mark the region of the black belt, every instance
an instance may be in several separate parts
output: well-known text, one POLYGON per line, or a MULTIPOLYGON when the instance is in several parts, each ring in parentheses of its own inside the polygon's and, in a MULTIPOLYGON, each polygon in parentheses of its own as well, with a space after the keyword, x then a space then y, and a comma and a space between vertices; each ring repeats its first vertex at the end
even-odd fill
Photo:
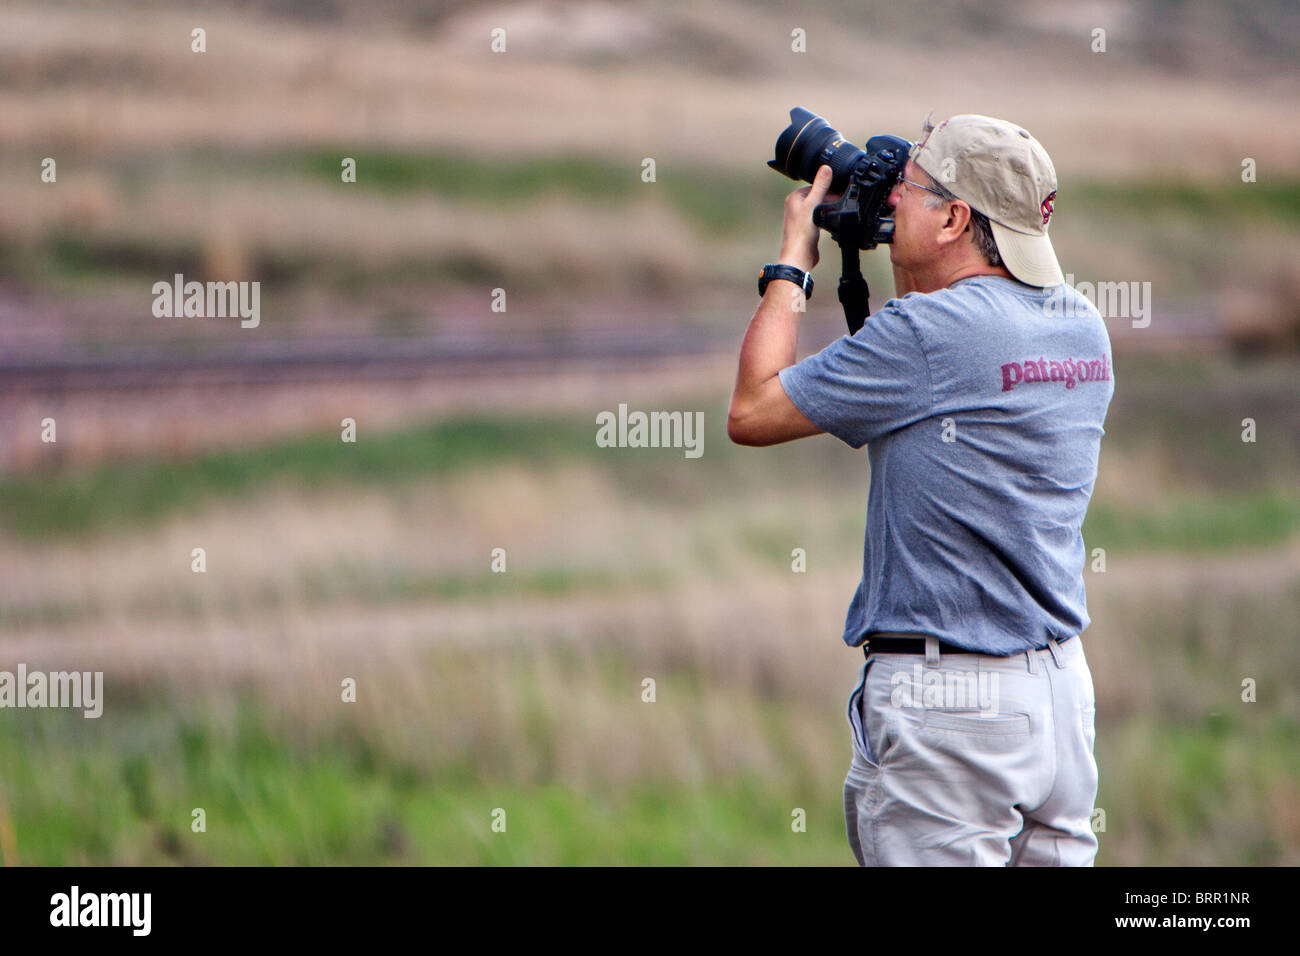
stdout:
MULTIPOLYGON (((922 637, 868 637, 863 646, 864 656, 868 656, 872 653, 889 653, 922 654, 926 652, 926 638, 922 637)), ((940 639, 938 649, 941 654, 959 654, 986 653, 956 646, 940 639)), ((1058 644, 1070 640, 1072 636, 1061 640, 1058 644)))

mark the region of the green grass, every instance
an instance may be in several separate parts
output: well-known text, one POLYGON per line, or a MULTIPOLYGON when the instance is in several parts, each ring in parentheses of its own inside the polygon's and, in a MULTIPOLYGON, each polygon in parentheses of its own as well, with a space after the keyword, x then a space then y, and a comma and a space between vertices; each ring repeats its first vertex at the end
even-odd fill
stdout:
POLYGON ((1107 215, 1138 219, 1156 219, 1175 216, 1199 219, 1207 225, 1230 223, 1238 227, 1245 223, 1271 221, 1288 226, 1293 232, 1300 221, 1300 181, 1265 176, 1255 183, 1242 183, 1238 168, 1223 182, 1196 182, 1185 180, 1126 181, 1122 180, 1095 180, 1078 183, 1069 189, 1069 204, 1080 209, 1091 209, 1107 215))
POLYGON ((302 172, 323 182, 340 183, 340 160, 347 155, 357 160, 357 187, 391 195, 421 192, 484 207, 484 215, 499 215, 521 201, 545 195, 558 195, 592 205, 615 206, 653 196, 662 196, 703 234, 714 236, 732 235, 752 225, 761 210, 779 209, 782 197, 797 185, 756 162, 752 171, 742 172, 673 162, 670 157, 657 157, 654 183, 643 183, 641 162, 621 164, 580 155, 522 159, 515 157, 494 158, 456 153, 364 152, 341 148, 271 154, 256 161, 262 174, 302 172))
MULTIPOLYGON (((201 183, 219 192, 231 182, 312 182, 380 197, 437 196, 459 204, 472 216, 497 219, 520 214, 521 204, 546 196, 608 211, 629 229, 638 228, 626 210, 647 199, 673 209, 701 238, 718 243, 750 242, 768 233, 784 198, 798 184, 765 168, 762 156, 742 165, 706 165, 657 155, 656 182, 643 183, 640 159, 621 162, 576 154, 549 157, 481 156, 462 151, 364 150, 341 144, 334 148, 285 148, 259 152, 191 152, 166 155, 122 154, 105 160, 107 172, 127 194, 145 182, 201 183), (357 160, 357 182, 342 184, 340 163, 345 156, 357 160)), ((1244 184, 1232 170, 1224 181, 1086 179, 1064 185, 1057 209, 1085 214, 1093 229, 1124 229, 1126 224, 1177 222, 1183 239, 1214 236, 1221 231, 1266 228, 1294 236, 1300 231, 1300 179, 1264 175, 1258 183, 1244 184)), ((91 284, 130 275, 139 278, 202 271, 200 238, 158 240, 99 232, 81 233, 57 229, 22 244, 0 238, 0 268, 32 281, 91 284)), ((247 250, 252 270, 269 290, 307 282, 324 283, 339 292, 363 292, 387 282, 477 282, 500 276, 504 262, 477 253, 431 259, 417 251, 388 257, 382 264, 271 244, 247 250)), ((1185 262, 1196 241, 1152 252, 1158 261, 1185 262)), ((582 275, 565 277, 569 283, 586 281, 582 275)))
MULTIPOLYGON (((521 202, 543 196, 559 196, 603 208, 652 196, 662 197, 706 235, 728 236, 768 221, 769 213, 796 184, 766 168, 760 159, 739 168, 675 162, 670 155, 657 157, 655 182, 643 182, 640 161, 620 162, 578 154, 543 157, 495 157, 445 151, 359 150, 342 144, 336 148, 281 149, 267 152, 191 153, 159 157, 128 154, 109 160, 112 174, 123 184, 137 182, 142 176, 217 181, 236 174, 241 180, 303 178, 354 190, 393 196, 426 194, 484 208, 484 215, 497 216, 521 202), (345 156, 357 160, 357 182, 342 184, 340 163, 345 156)), ((1108 221, 1127 218, 1144 221, 1166 217, 1195 218, 1209 230, 1227 221, 1235 226, 1267 221, 1296 230, 1300 221, 1300 180, 1265 176, 1255 183, 1241 183, 1238 169, 1223 182, 1157 178, 1138 180, 1095 178, 1069 183, 1064 200, 1080 209, 1103 213, 1108 221)), ((59 236, 51 250, 75 263, 85 256, 75 236, 59 236)), ((120 249, 119 264, 139 260, 153 268, 155 256, 133 244, 120 249)))
POLYGON ((1176 495, 1157 511, 1126 509, 1096 500, 1090 506, 1083 532, 1087 548, 1101 547, 1109 551, 1155 551, 1172 550, 1189 552, 1276 545, 1300 532, 1300 495, 1276 490, 1230 497, 1176 495))
POLYGON ((457 766, 430 772, 378 760, 363 739, 347 734, 307 747, 267 725, 254 702, 243 702, 233 728, 210 718, 143 712, 92 721, 60 712, 28 713, 0 724, 0 806, 17 836, 17 860, 0 860, 12 864, 318 864, 607 865, 638 864, 851 864, 835 780, 805 782, 806 786, 778 786, 743 775, 699 787, 673 781, 641 781, 625 788, 603 788, 582 792, 552 781, 490 781, 457 766), (792 832, 791 813, 797 806, 807 811, 807 832, 792 832), (206 813, 206 833, 191 830, 195 807, 206 813), (492 831, 493 812, 505 810, 505 832, 492 831))
POLYGON ((1300 746, 1300 727, 1284 719, 1249 719, 1218 714, 1187 722, 1156 722, 1147 717, 1107 729, 1099 723, 1096 754, 1102 779, 1096 806, 1107 810, 1107 831, 1100 834, 1099 865, 1120 859, 1125 865, 1276 865, 1294 851, 1284 830, 1272 825, 1276 811, 1269 794, 1296 794, 1300 788, 1294 756, 1300 746))
MULTIPOLYGON (((814 446, 766 450, 759 470, 754 452, 730 444, 721 430, 722 415, 705 412, 714 426, 705 437, 705 456, 685 463, 680 453, 653 449, 600 449, 595 443, 597 429, 593 415, 469 416, 363 435, 354 444, 340 441, 337 432, 311 435, 279 443, 206 453, 178 462, 147 458, 68 469, 0 475, 0 525, 27 537, 83 534, 113 527, 135 527, 208 503, 249 495, 281 482, 309 490, 332 487, 401 485, 504 464, 519 464, 533 469, 590 461, 609 471, 626 491, 652 502, 728 492, 739 486, 766 485, 788 479, 791 474, 815 474, 818 463, 834 462, 847 474, 858 474, 860 456, 841 453, 828 439, 814 446)), ((710 408, 710 402, 687 402, 687 408, 710 408)))
MULTIPOLYGON (((618 574, 605 567, 558 563, 532 569, 502 573, 423 573, 400 567, 378 569, 360 565, 314 568, 302 572, 296 588, 284 589, 269 585, 231 597, 231 607, 245 613, 293 608, 305 601, 314 607, 351 602, 390 606, 428 602, 475 602, 527 597, 557 598, 582 594, 597 595, 624 592, 669 591, 675 580, 667 570, 640 570, 618 574)), ((51 601, 26 604, 9 601, 0 604, 0 629, 18 630, 30 627, 59 627, 97 618, 111 609, 97 600, 69 602, 51 601)), ((193 594, 163 591, 139 595, 122 606, 130 614, 201 619, 211 612, 193 594)))
POLYGON ((279 444, 213 453, 182 461, 140 460, 72 470, 0 477, 0 518, 10 529, 33 538, 49 534, 80 534, 110 526, 151 521, 205 502, 249 494, 279 480, 290 480, 307 489, 339 484, 369 484, 432 477, 506 461, 551 462, 587 457, 598 451, 594 443, 595 429, 571 420, 507 419, 467 419, 363 436, 355 443, 343 443, 335 433, 305 437, 279 444))
POLYGON ((677 162, 669 156, 656 157, 655 182, 642 182, 642 162, 638 159, 622 163, 578 154, 548 157, 486 156, 468 152, 379 150, 357 150, 354 144, 330 148, 290 149, 256 152, 170 154, 164 157, 126 153, 109 161, 113 175, 123 183, 142 181, 142 176, 220 182, 234 175, 245 181, 306 179, 361 192, 393 196, 425 194, 483 208, 483 215, 498 216, 525 201, 544 196, 559 196, 617 210, 617 204, 654 196, 663 198, 705 234, 724 235, 767 219, 762 210, 780 209, 781 200, 797 184, 767 169, 761 160, 744 170, 677 162), (343 184, 341 162, 345 156, 357 161, 357 182, 343 184))
MULTIPOLYGON (((455 153, 385 151, 361 153, 341 147, 333 150, 289 151, 248 158, 250 175, 308 175, 323 182, 340 183, 340 158, 351 155, 358 163, 357 187, 390 195, 426 193, 484 207, 486 214, 498 214, 515 203, 542 195, 557 195, 587 204, 605 206, 642 199, 652 189, 705 235, 717 238, 740 235, 766 224, 770 213, 797 184, 755 162, 751 168, 728 169, 673 163, 669 157, 659 157, 654 184, 642 183, 640 163, 619 164, 585 156, 492 159, 455 153)), ((1208 231, 1228 222, 1236 228, 1266 222, 1295 233, 1300 225, 1300 180, 1271 177, 1246 185, 1235 172, 1226 182, 1154 179, 1135 181, 1097 178, 1068 184, 1062 203, 1103 216, 1109 223, 1125 220, 1149 221, 1173 217, 1198 221, 1208 231)))
MULTIPOLYGON (((648 448, 612 454, 595 446, 595 426, 574 415, 523 418, 469 417, 365 436, 355 444, 340 442, 334 433, 304 437, 279 444, 210 453, 184 461, 143 460, 67 470, 0 476, 0 523, 23 536, 76 535, 112 527, 133 527, 208 503, 246 496, 281 482, 308 489, 365 485, 395 485, 509 463, 534 467, 586 461, 605 469, 629 496, 651 503, 673 500, 705 500, 721 491, 805 488, 789 492, 793 501, 806 490, 861 487, 861 455, 846 451, 826 437, 762 452, 762 469, 755 451, 736 447, 714 432, 706 437, 707 454, 687 467, 648 448)), ((1278 544, 1300 530, 1300 496, 1275 485, 1255 487, 1260 474, 1285 473, 1285 450, 1276 443, 1245 447, 1231 436, 1185 428, 1171 423, 1181 440, 1165 441, 1171 453, 1235 490, 1177 491, 1156 511, 1135 511, 1094 499, 1083 531, 1090 547, 1194 550, 1278 544)), ((789 561, 788 542, 798 524, 797 516, 779 526, 753 525, 744 530, 745 544, 754 552, 771 552, 773 560, 789 561)), ((389 581, 391 593, 474 589, 473 582, 389 581)), ((1161 414, 1148 403, 1145 417, 1161 414)), ((1106 441, 1125 441, 1123 430, 1106 441)))
MULTIPOLYGON (((647 188, 660 189, 685 214, 704 228, 732 229, 749 223, 753 207, 779 199, 796 185, 755 162, 750 170, 726 170, 691 164, 676 164, 661 156, 654 185, 642 183, 640 163, 623 165, 584 156, 520 159, 514 157, 499 159, 453 153, 388 151, 364 153, 341 147, 331 150, 270 153, 255 160, 259 173, 268 174, 297 170, 326 182, 340 183, 340 161, 346 155, 358 160, 357 187, 395 194, 426 192, 469 203, 482 203, 496 207, 544 194, 560 194, 595 204, 636 198, 647 188)), ((1219 222, 1271 219, 1293 226, 1300 221, 1300 181, 1270 178, 1246 185, 1236 174, 1226 183, 1157 179, 1136 181, 1109 179, 1084 180, 1070 186, 1071 199, 1081 207, 1105 207, 1108 214, 1142 219, 1177 214, 1192 215, 1219 222)))
MULTIPOLYGON (((844 836, 839 779, 804 778, 795 767, 778 782, 741 774, 716 777, 703 786, 656 778, 579 789, 548 779, 491 779, 456 761, 429 771, 378 755, 360 733, 344 729, 307 743, 248 698, 230 720, 190 707, 188 714, 142 706, 89 721, 63 711, 12 713, 0 725, 0 827, 10 826, 18 846, 13 864, 182 864, 747 865, 849 865, 852 861, 844 836), (806 810, 807 832, 792 832, 790 815, 795 807, 806 810), (207 832, 192 831, 192 810, 203 808, 207 832), (492 830, 493 813, 505 810, 505 833, 492 830)), ((1172 864, 1214 860, 1242 865, 1271 865, 1286 859, 1285 838, 1270 826, 1269 793, 1294 792, 1300 781, 1286 758, 1300 745, 1300 729, 1285 721, 1219 715, 1188 723, 1099 724, 1097 755, 1103 779, 1097 805, 1108 813, 1098 862, 1172 864)), ((762 732, 779 733, 781 718, 772 714, 762 732)), ((827 734, 838 728, 839 710, 827 716, 827 734)))
POLYGON ((1199 372, 1191 362, 1177 363, 1187 370, 1182 380, 1165 372, 1161 363, 1126 360, 1117 372, 1117 392, 1108 414, 1099 467, 1105 470, 1110 450, 1154 457, 1161 462, 1163 474, 1177 476, 1176 483, 1202 492, 1234 495, 1263 493, 1277 487, 1295 489, 1300 468, 1300 408, 1295 387, 1296 360, 1270 361, 1223 360, 1201 363, 1199 372), (1256 441, 1244 443, 1242 421, 1249 418, 1256 422, 1256 441))

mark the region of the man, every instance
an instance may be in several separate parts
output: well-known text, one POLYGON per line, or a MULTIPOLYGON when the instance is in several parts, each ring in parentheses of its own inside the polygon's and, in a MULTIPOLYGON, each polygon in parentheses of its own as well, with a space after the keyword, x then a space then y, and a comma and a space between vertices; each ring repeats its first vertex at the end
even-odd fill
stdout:
POLYGON ((848 704, 854 756, 845 783, 846 822, 851 848, 862 865, 1092 865, 1098 845, 1090 821, 1098 783, 1094 746, 1094 690, 1079 634, 1089 626, 1082 576, 1086 556, 1080 530, 1093 489, 1104 421, 1114 388, 1108 335, 1097 309, 1065 283, 1047 232, 1058 183, 1044 148, 1022 128, 986 116, 960 115, 925 130, 889 198, 896 224, 890 252, 897 295, 866 320, 864 328, 795 364, 805 273, 819 261, 812 209, 826 198, 830 169, 787 198, 780 264, 797 270, 769 283, 745 336, 727 427, 733 442, 760 447, 827 431, 856 449, 868 445, 870 480, 862 580, 847 615, 844 641, 865 648, 861 678, 848 704))

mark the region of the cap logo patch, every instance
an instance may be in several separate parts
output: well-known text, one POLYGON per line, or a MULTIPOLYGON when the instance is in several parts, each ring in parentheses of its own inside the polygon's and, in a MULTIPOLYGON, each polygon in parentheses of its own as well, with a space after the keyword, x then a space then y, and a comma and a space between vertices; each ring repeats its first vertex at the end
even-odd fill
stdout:
POLYGON ((1057 191, 1053 190, 1041 204, 1042 221, 1045 226, 1048 223, 1053 211, 1053 206, 1057 191))

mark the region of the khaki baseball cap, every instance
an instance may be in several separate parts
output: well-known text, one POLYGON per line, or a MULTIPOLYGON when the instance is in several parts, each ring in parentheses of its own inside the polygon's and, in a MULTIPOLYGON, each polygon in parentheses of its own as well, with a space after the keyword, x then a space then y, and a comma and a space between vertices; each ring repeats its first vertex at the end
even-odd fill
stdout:
POLYGON ((990 220, 994 239, 1007 270, 1020 281, 1038 287, 1061 285, 1065 280, 1047 232, 1057 189, 1057 176, 1047 151, 1026 130, 1006 121, 976 114, 961 114, 933 126, 927 117, 921 140, 913 146, 910 158, 936 181, 990 220))

